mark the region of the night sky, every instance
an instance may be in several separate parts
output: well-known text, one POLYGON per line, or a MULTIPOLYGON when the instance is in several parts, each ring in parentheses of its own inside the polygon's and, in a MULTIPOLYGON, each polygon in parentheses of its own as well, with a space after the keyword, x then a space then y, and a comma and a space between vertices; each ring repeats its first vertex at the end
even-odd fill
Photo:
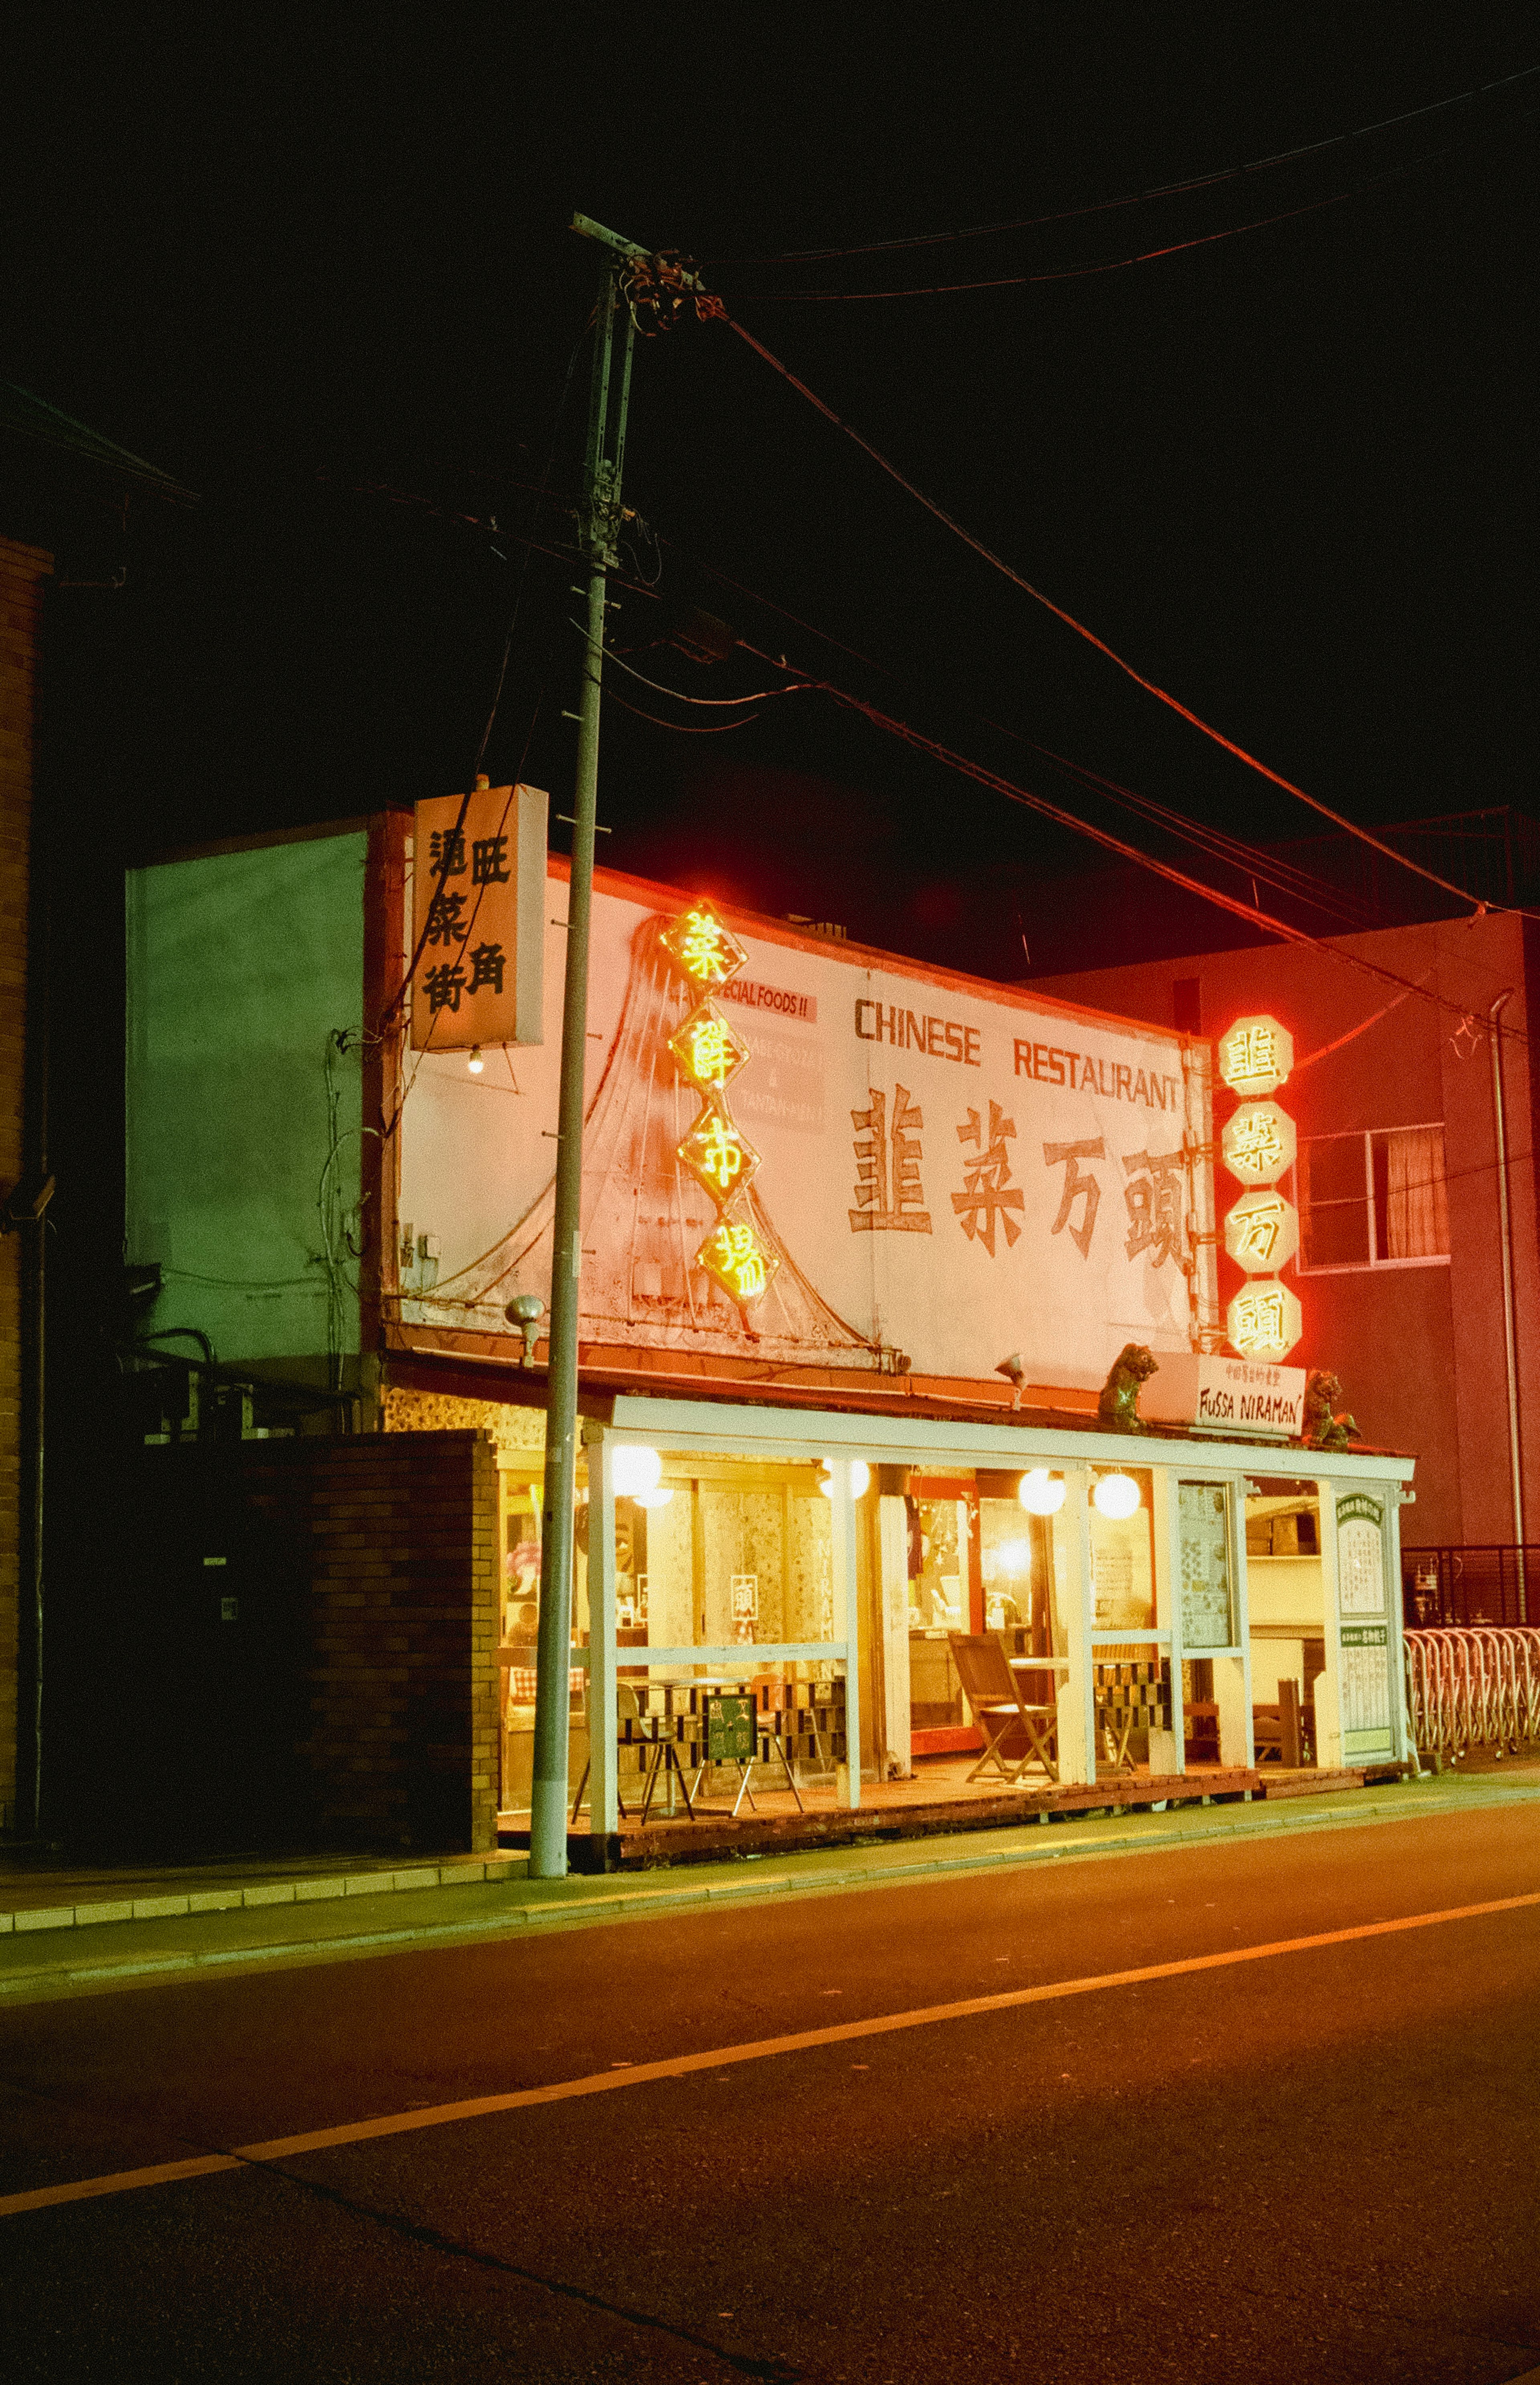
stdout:
MULTIPOLYGON (((81 675, 55 784, 77 770, 129 854, 455 792, 476 762, 515 601, 520 611, 486 765, 570 796, 577 656, 569 561, 524 547, 571 542, 598 255, 565 228, 575 207, 644 243, 687 250, 746 325, 925 490, 1149 674, 1321 799, 1367 823, 1510 803, 1533 811, 1535 469, 1531 355, 1540 77, 1285 164, 1125 207, 1102 204, 1355 131, 1540 64, 1531 9, 1110 8, 912 11, 379 6, 367 12, 37 10, 7 37, 8 282, 0 370, 199 491, 196 510, 135 507, 124 590, 56 600, 111 660, 81 675), (1120 270, 991 291, 880 300, 848 293, 1070 270, 1184 242, 1204 243, 1120 270), (745 262, 1050 215, 1063 219, 987 237, 796 262, 745 262)), ((1323 825, 1174 720, 925 515, 723 327, 688 324, 638 349, 625 495, 642 518, 613 634, 650 678, 713 697, 772 683, 753 659, 694 665, 666 641, 692 607, 1156 851, 1176 849, 1054 772, 1042 746, 1248 839, 1308 837, 1323 825)), ((663 729, 608 706, 601 779, 602 860, 769 909, 838 919, 875 943, 1003 976, 1114 958, 1088 848, 805 693, 723 734, 663 729)), ((615 693, 691 727, 714 720, 612 674, 615 693)))

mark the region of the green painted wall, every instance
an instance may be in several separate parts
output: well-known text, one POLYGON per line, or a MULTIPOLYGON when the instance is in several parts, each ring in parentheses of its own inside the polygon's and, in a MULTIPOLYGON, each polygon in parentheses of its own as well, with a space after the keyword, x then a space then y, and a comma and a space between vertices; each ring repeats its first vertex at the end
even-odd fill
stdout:
POLYGON ((329 1283, 332 1305, 330 1347, 346 1356, 359 1348, 355 1264, 344 1246, 343 1230, 355 1226, 360 1186, 361 1085, 357 1048, 327 1061, 333 1030, 359 1030, 362 1005, 366 832, 354 832, 155 866, 128 873, 127 1258, 163 1267, 154 1327, 195 1326, 209 1336, 220 1360, 323 1358, 329 1350, 329 1283), (331 1266, 327 1265, 318 1197, 325 1172, 331 1213, 331 1266))

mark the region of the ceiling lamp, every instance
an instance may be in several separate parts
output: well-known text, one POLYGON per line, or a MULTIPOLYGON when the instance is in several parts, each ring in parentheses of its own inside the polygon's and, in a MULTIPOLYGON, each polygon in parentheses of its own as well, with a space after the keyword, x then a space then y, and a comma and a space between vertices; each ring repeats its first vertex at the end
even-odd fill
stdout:
POLYGON ((1020 1503, 1029 1513, 1041 1517, 1050 1516, 1058 1512, 1063 1505, 1066 1490, 1064 1479, 1052 1475, 1045 1468, 1035 1468, 1024 1475, 1018 1492, 1020 1503))
POLYGON ((1131 1477, 1119 1471, 1102 1476, 1096 1483, 1092 1494, 1093 1503, 1100 1514, 1109 1519, 1123 1520, 1132 1516, 1141 1505, 1141 1494, 1138 1483, 1131 1477))
POLYGON ((479 1045, 473 1047, 466 1063, 468 1072, 475 1076, 483 1072, 484 1061, 481 1049, 479 1045))
POLYGON ((1009 1579, 1019 1579, 1030 1570, 1030 1544, 1025 1539, 1012 1539, 1000 1543, 994 1552, 997 1568, 1009 1579))
POLYGON ((641 1497, 657 1491, 662 1474, 662 1457, 656 1450, 642 1445, 620 1444, 614 1451, 614 1489, 617 1496, 641 1497))
MULTIPOLYGON (((849 1463, 850 1490, 852 1500, 858 1501, 864 1496, 870 1486, 870 1468, 865 1461, 855 1460, 849 1463)), ((834 1477, 831 1461, 826 1459, 823 1461, 825 1470, 818 1486, 824 1494, 832 1499, 834 1477)))

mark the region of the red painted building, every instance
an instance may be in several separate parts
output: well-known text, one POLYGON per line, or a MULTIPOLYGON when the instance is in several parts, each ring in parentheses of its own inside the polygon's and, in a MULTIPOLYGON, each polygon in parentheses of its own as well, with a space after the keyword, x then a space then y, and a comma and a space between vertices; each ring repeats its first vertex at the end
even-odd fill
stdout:
MULTIPOLYGON (((1540 1512, 1540 1430, 1534 1411, 1540 1348, 1540 1265, 1534 1130, 1540 1052, 1540 941, 1522 917, 1491 915, 1332 939, 1325 947, 1277 943, 1034 980, 1039 990, 1211 1040, 1244 1013, 1270 1011, 1292 1030, 1297 1061, 1282 1097, 1298 1128, 1301 1155, 1285 1189, 1301 1211, 1301 1252, 1284 1272, 1301 1302, 1305 1336, 1291 1363, 1334 1369, 1368 1442, 1419 1451, 1417 1508, 1402 1524, 1408 1546, 1486 1546, 1534 1539, 1540 1512), (1508 1167, 1499 1169, 1498 1082, 1508 1167)), ((1221 1251, 1222 1301, 1241 1280, 1221 1251)))

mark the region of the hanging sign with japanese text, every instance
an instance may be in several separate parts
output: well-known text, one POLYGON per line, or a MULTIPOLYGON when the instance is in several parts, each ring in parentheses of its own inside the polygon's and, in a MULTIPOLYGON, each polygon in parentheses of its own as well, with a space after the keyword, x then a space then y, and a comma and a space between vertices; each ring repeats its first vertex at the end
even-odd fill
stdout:
MULTIPOLYGON (((1187 1353, 1218 1314, 1207 1057, 1175 1033, 900 960, 600 870, 593 905, 585 1129, 580 1334, 586 1348, 733 1358, 777 1367, 940 1376, 998 1386, 998 1362, 1019 1350, 1030 1382, 1095 1391, 1125 1342, 1187 1353)), ((439 1237, 441 1257, 432 1294, 402 1300, 402 1323, 506 1339, 505 1304, 517 1292, 549 1298, 565 871, 553 863, 544 905, 549 920, 545 1047, 518 1056, 515 1088, 426 1052, 402 1118, 400 1212, 439 1237)))
POLYGON ((545 944, 547 796, 534 787, 478 787, 471 795, 432 799, 416 805, 413 866, 412 951, 416 956, 411 996, 412 1045, 416 1050, 457 1051, 503 1043, 530 1044, 541 1042, 545 944))

